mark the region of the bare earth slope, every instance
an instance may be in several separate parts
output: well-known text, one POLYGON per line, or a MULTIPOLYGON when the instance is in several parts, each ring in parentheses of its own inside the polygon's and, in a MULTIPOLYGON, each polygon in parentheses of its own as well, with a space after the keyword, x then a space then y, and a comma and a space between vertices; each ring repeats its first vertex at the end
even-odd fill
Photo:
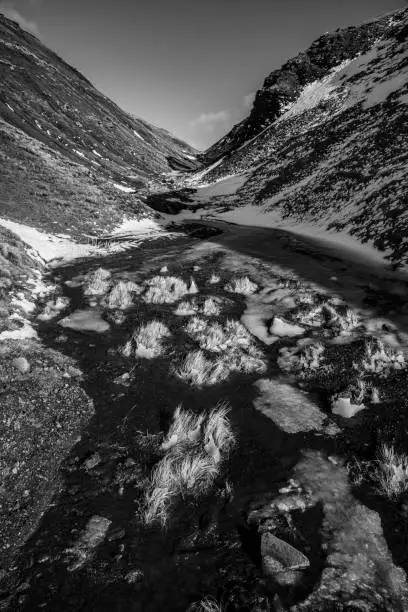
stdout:
MULTIPOLYGON (((189 194, 188 206, 199 205, 228 220, 245 224, 287 228, 306 234, 318 231, 320 235, 335 236, 339 231, 379 250, 395 265, 407 264, 408 258, 406 194, 407 190, 408 72, 408 11, 404 10, 362 27, 362 32, 375 32, 376 36, 365 38, 358 49, 353 41, 348 53, 335 54, 326 62, 327 68, 312 72, 319 77, 291 90, 291 96, 282 100, 279 112, 267 128, 243 143, 233 130, 227 137, 233 145, 224 156, 196 176, 196 182, 189 181, 190 188, 206 184, 195 194, 189 194)), ((329 55, 334 42, 339 39, 352 40, 340 31, 318 40, 301 58, 303 62, 318 47, 322 56, 329 55)), ((247 122, 251 122, 258 105, 257 98, 266 96, 265 87, 258 95, 247 122)), ((357 41, 361 40, 358 29, 353 29, 357 41)), ((288 64, 299 65, 300 59, 296 58, 288 64)))

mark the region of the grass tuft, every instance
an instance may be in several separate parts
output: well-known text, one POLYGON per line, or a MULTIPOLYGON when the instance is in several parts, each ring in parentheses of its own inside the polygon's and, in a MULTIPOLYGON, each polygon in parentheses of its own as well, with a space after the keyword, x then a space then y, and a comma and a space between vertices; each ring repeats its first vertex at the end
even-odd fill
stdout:
POLYGON ((396 500, 408 491, 408 455, 399 453, 391 446, 384 444, 380 447, 377 461, 377 465, 373 473, 373 479, 376 484, 378 491, 383 495, 392 500, 396 500))
POLYGON ((219 301, 215 299, 210 297, 205 300, 203 305, 202 308, 202 314, 206 316, 217 316, 220 314, 221 310, 220 306, 219 301))
POLYGON ((222 363, 215 363, 207 359, 202 350, 198 350, 189 352, 179 365, 174 370, 175 375, 182 380, 194 386, 198 387, 220 383, 227 378, 228 373, 222 363))
POLYGON ((119 281, 110 291, 105 301, 105 306, 110 310, 125 310, 133 305, 133 294, 137 295, 141 293, 141 287, 130 281, 119 281))
POLYGON ((244 326, 239 321, 227 320, 224 326, 217 322, 211 322, 196 316, 191 318, 186 327, 186 332, 194 338, 199 346, 199 350, 190 352, 174 370, 175 375, 194 386, 199 386, 217 384, 226 380, 232 372, 252 373, 256 372, 263 373, 266 369, 266 364, 261 351, 254 345, 252 337, 244 326), (212 361, 206 357, 204 351, 217 354, 217 361, 212 361))
POLYGON ((147 282, 148 288, 143 296, 144 302, 157 304, 166 303, 174 303, 190 292, 185 282, 177 277, 167 276, 155 276, 147 282))
POLYGON ((110 284, 111 273, 107 270, 103 268, 98 268, 90 273, 87 277, 83 289, 83 294, 86 296, 101 296, 106 294, 109 290, 110 284))
POLYGON ((223 608, 222 604, 218 603, 214 598, 210 597, 206 597, 199 602, 195 602, 188 607, 187 612, 223 612, 223 608))
POLYGON ((154 320, 146 324, 139 327, 125 345, 122 349, 122 354, 126 357, 138 357, 150 359, 160 356, 164 352, 163 339, 169 337, 171 334, 167 326, 160 321, 154 320))
POLYGON ((209 284, 215 284, 219 283, 221 279, 220 278, 218 275, 214 274, 212 274, 212 275, 209 280, 208 279, 209 284))
POLYGON ((210 490, 219 474, 221 460, 228 455, 236 440, 228 419, 229 407, 225 404, 219 404, 207 415, 193 413, 178 406, 173 416, 173 420, 161 447, 165 454, 153 470, 145 496, 145 506, 144 519, 147 524, 159 523, 164 527, 168 524, 171 508, 178 497, 188 497, 199 498, 210 490))
POLYGON ((224 288, 228 292, 240 294, 245 295, 250 295, 254 293, 258 289, 258 285, 254 283, 247 277, 241 277, 239 278, 235 278, 230 281, 224 288))
POLYGON ((174 312, 175 315, 180 316, 189 316, 193 315, 198 311, 198 307, 196 303, 192 301, 184 301, 179 303, 175 311, 174 312))

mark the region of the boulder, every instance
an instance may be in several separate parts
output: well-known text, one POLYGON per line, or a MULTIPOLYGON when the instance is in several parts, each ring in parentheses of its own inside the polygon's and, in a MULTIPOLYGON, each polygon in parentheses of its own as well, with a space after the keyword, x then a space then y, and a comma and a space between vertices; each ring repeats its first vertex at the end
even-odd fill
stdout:
POLYGON ((263 570, 267 576, 274 576, 283 572, 303 569, 309 567, 310 563, 308 558, 301 552, 283 540, 270 533, 263 533, 261 537, 261 553, 263 570))

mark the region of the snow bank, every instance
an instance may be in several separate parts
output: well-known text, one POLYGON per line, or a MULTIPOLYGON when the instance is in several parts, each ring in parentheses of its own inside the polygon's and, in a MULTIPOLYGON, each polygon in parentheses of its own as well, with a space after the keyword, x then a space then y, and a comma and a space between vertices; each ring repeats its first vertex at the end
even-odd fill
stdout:
POLYGON ((56 259, 71 259, 79 257, 83 257, 97 253, 98 249, 92 245, 76 243, 66 238, 60 238, 56 236, 42 232, 32 227, 19 223, 0 218, 0 225, 15 233, 22 240, 38 253, 41 258, 46 262, 56 259))

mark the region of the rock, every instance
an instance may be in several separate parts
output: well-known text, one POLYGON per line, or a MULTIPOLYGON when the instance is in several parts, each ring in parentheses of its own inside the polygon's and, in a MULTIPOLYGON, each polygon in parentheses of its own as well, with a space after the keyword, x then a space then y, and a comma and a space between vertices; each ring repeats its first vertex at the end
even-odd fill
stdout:
POLYGON ((96 452, 92 455, 88 459, 84 461, 84 465, 87 470, 90 470, 100 464, 101 460, 100 454, 96 452))
POLYGON ((270 533, 263 533, 261 537, 261 552, 263 569, 266 575, 273 576, 282 572, 303 569, 310 566, 310 562, 306 556, 291 545, 270 533))
POLYGON ((30 370, 30 365, 27 359, 23 357, 17 357, 19 358, 14 358, 12 361, 12 365, 22 373, 28 373, 30 370))
POLYGON ((115 529, 108 535, 108 541, 111 542, 119 540, 124 538, 126 534, 125 529, 119 527, 115 529))
POLYGON ((344 398, 340 397, 332 400, 332 413, 341 416, 345 418, 352 418, 356 414, 367 407, 363 404, 352 404, 350 398, 344 398))

